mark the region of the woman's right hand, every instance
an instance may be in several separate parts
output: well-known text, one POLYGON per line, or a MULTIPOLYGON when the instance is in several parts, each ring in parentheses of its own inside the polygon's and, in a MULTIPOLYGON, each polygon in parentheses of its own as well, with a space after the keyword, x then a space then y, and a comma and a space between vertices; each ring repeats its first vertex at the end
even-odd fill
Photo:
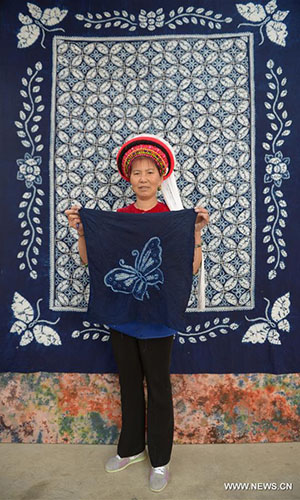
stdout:
POLYGON ((69 209, 65 210, 65 213, 68 218, 69 226, 77 230, 79 235, 83 235, 84 234, 83 227, 80 216, 78 212, 81 207, 80 205, 74 205, 69 209))

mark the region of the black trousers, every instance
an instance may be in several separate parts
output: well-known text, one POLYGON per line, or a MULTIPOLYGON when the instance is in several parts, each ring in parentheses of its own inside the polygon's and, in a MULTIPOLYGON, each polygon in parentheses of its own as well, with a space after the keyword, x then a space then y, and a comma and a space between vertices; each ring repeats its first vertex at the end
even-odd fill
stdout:
POLYGON ((148 398, 147 403, 147 441, 150 460, 153 467, 166 465, 170 460, 173 441, 174 419, 171 382, 170 381, 170 365, 173 336, 149 339, 139 339, 111 329, 111 337, 113 352, 118 369, 121 395, 122 421, 122 427, 118 445, 118 453, 122 458, 138 454, 145 449, 145 401, 143 380, 146 376, 148 398))

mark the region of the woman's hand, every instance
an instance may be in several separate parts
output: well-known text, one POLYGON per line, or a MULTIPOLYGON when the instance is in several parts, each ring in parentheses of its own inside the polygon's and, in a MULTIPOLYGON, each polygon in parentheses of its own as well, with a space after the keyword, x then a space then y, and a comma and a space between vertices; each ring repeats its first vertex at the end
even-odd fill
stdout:
POLYGON ((81 207, 80 205, 74 205, 69 209, 65 211, 65 215, 66 214, 68 218, 69 226, 77 230, 79 235, 83 235, 84 234, 83 227, 80 216, 78 212, 81 207))
POLYGON ((209 223, 209 214, 207 210, 205 208, 201 207, 195 207, 195 209, 194 209, 197 214, 197 216, 195 224, 195 232, 200 232, 203 227, 209 223))
POLYGON ((197 274, 198 271, 202 262, 202 251, 201 230, 209 221, 209 213, 205 208, 201 207, 195 207, 195 211, 197 215, 195 223, 195 230, 194 234, 195 246, 194 252, 193 269, 193 274, 197 274))

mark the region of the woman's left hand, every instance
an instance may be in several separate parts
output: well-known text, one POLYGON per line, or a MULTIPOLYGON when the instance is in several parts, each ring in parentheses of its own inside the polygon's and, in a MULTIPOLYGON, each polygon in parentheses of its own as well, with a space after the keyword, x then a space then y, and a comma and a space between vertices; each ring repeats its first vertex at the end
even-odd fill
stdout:
POLYGON ((195 207, 195 209, 194 209, 197 214, 197 216, 195 224, 195 230, 197 231, 201 231, 202 228, 209 223, 209 214, 207 210, 205 208, 201 207, 195 207))

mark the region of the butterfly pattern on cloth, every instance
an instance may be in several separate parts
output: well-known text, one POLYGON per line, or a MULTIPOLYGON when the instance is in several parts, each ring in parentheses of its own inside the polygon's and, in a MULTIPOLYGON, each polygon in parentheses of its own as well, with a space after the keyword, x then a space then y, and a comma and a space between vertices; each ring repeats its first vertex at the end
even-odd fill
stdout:
POLYGON ((281 345, 280 335, 276 328, 280 329, 284 332, 290 332, 290 322, 286 319, 290 311, 290 294, 288 291, 286 294, 276 299, 271 309, 271 318, 268 313, 270 302, 266 297, 267 305, 265 311, 265 317, 260 317, 252 319, 248 319, 246 315, 245 318, 249 321, 263 320, 250 327, 242 338, 242 342, 249 342, 253 344, 257 343, 262 344, 267 340, 272 344, 281 345))
POLYGON ((68 10, 61 10, 57 7, 47 8, 43 11, 38 5, 28 2, 27 3, 28 10, 32 17, 25 15, 20 12, 18 18, 23 25, 17 35, 18 41, 17 48, 26 48, 35 43, 41 32, 42 34, 41 46, 45 49, 44 41, 46 32, 59 31, 66 31, 62 28, 54 28, 50 29, 49 27, 58 24, 64 19, 68 12, 68 10))
POLYGON ((62 343, 59 334, 52 328, 46 325, 45 323, 54 325, 59 321, 60 317, 54 322, 44 320, 40 320, 40 315, 39 302, 43 300, 41 297, 37 302, 37 309, 38 313, 36 317, 34 317, 34 310, 30 303, 19 293, 15 291, 13 298, 13 302, 11 307, 17 320, 13 324, 10 330, 11 333, 17 333, 18 335, 22 335, 19 345, 24 346, 30 343, 34 339, 39 343, 46 346, 53 345, 62 345, 62 343))
POLYGON ((135 259, 134 267, 126 264, 123 258, 119 262, 120 267, 114 268, 105 275, 104 280, 105 285, 111 288, 114 292, 118 292, 128 294, 132 294, 135 299, 143 301, 145 295, 150 298, 147 288, 153 286, 159 290, 158 284, 164 284, 164 277, 163 273, 159 267, 162 262, 162 250, 160 238, 156 236, 149 239, 145 245, 141 253, 136 249, 131 252, 135 259))

